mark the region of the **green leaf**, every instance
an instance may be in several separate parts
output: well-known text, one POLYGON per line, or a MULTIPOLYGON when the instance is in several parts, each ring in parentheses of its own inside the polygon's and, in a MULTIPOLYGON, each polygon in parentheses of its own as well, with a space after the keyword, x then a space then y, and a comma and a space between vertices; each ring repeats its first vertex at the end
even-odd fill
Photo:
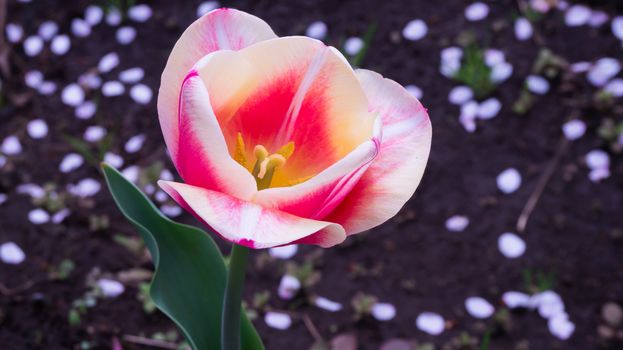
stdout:
MULTIPOLYGON (((210 236, 196 227, 177 223, 165 217, 143 193, 133 184, 127 181, 119 172, 109 165, 102 164, 102 169, 113 197, 123 214, 136 228, 144 240, 153 258, 155 270, 150 290, 150 294, 157 307, 175 322, 195 350, 216 350, 220 348, 221 316, 226 278, 226 267, 220 251, 210 236)), ((263 349, 262 341, 242 309, 241 336, 242 350, 258 350, 263 349)))

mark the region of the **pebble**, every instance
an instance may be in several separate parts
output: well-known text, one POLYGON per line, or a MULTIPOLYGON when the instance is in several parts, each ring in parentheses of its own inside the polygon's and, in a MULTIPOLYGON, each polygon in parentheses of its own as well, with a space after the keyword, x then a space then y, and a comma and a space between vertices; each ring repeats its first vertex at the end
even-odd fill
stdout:
POLYGON ((71 25, 71 33, 77 37, 82 38, 89 36, 91 33, 91 27, 89 23, 84 20, 80 18, 76 18, 72 20, 71 25))
POLYGON ((552 291, 545 291, 537 294, 538 302, 538 307, 537 305, 539 315, 545 319, 549 319, 565 313, 565 309, 564 304, 561 297, 556 293, 552 291))
POLYGON ((109 97, 113 97, 122 95, 125 91, 125 89, 123 85, 118 81, 107 81, 109 82, 105 82, 102 86, 102 91, 103 95, 109 97))
POLYGON ((536 94, 543 95, 547 93, 550 89, 550 85, 548 81, 544 78, 540 76, 535 75, 531 75, 526 78, 526 84, 529 91, 536 94))
POLYGON ((51 43, 50 50, 55 54, 61 56, 67 53, 69 50, 71 46, 71 41, 69 37, 69 36, 63 34, 54 37, 51 43))
POLYGON ((26 255, 22 249, 18 245, 13 242, 8 242, 0 244, 0 259, 3 263, 13 265, 17 265, 22 263, 26 259, 26 255))
POLYGON ((119 27, 116 33, 116 39, 119 44, 123 45, 127 45, 133 42, 136 37, 136 30, 132 27, 128 26, 119 27))
POLYGON ((283 313, 270 311, 265 314, 264 320, 267 325, 272 328, 280 330, 284 330, 288 329, 291 325, 292 321, 290 315, 283 313))
POLYGON ((586 154, 585 159, 587 166, 591 169, 608 168, 610 165, 610 159, 609 155, 605 151, 597 149, 598 150, 593 150, 586 154))
POLYGON ((197 8, 196 14, 198 18, 206 14, 211 11, 220 7, 220 5, 218 1, 205 1, 200 4, 197 8))
POLYGON ((314 304, 318 307, 325 310, 332 312, 336 312, 341 310, 343 308, 342 304, 339 303, 328 299, 323 297, 316 297, 314 300, 314 304))
POLYGON ((529 20, 523 17, 519 17, 514 24, 514 29, 515 35, 518 40, 523 41, 527 40, 531 38, 533 34, 533 29, 532 25, 529 20))
POLYGON ((461 232, 465 230, 469 224, 469 219, 467 216, 459 215, 455 215, 447 219, 445 224, 448 231, 455 232, 461 232))
POLYGON ((522 181, 520 173, 514 168, 508 168, 500 173, 497 177, 497 186, 503 193, 508 194, 515 192, 520 186, 522 181))
POLYGON ((135 153, 141 150, 146 139, 146 135, 144 134, 140 134, 132 137, 127 141, 124 147, 125 151, 128 153, 135 153))
POLYGON ((50 215, 44 210, 39 208, 31 210, 28 214, 28 218, 31 223, 38 225, 48 223, 50 219, 50 215))
POLYGON ((521 292, 515 291, 508 291, 503 294, 502 299, 505 305, 512 309, 517 308, 528 308, 530 305, 530 299, 531 299, 529 295, 521 292))
POLYGON ((51 21, 45 21, 39 26, 38 31, 38 35, 45 41, 49 41, 57 34, 59 29, 57 24, 55 22, 51 21))
POLYGON ((141 4, 130 7, 127 14, 130 19, 134 21, 142 23, 147 21, 152 16, 153 12, 150 6, 146 4, 141 4))
POLYGON ((468 102, 472 99, 474 95, 472 89, 467 86, 455 86, 450 92, 448 98, 449 102, 457 105, 462 105, 468 102))
POLYGON ((16 136, 12 135, 10 135, 5 138, 0 146, 0 151, 5 155, 14 156, 12 155, 17 155, 22 152, 22 146, 19 140, 16 136))
POLYGON ((94 26, 98 24, 102 21, 104 15, 104 11, 98 6, 94 5, 90 5, 86 8, 85 13, 85 20, 90 26, 94 26))
POLYGON ((492 97, 484 101, 479 104, 477 114, 478 118, 485 120, 491 119, 497 116, 500 111, 502 106, 500 101, 496 98, 492 97))
POLYGON ((425 37, 428 31, 427 24, 423 20, 419 19, 415 19, 407 23, 402 32, 404 38, 408 40, 415 41, 419 40, 425 37))
POLYGON ((423 97, 423 93, 422 89, 415 85, 412 84, 410 85, 405 86, 406 91, 417 99, 419 100, 420 99, 423 97))
POLYGON ((484 3, 480 2, 476 2, 469 5, 465 10, 465 17, 470 21, 478 21, 483 19, 487 17, 489 13, 489 6, 484 3))
POLYGON ((118 54, 114 52, 110 52, 102 57, 99 62, 98 65, 98 70, 102 73, 107 73, 114 69, 114 68, 118 66, 119 62, 120 62, 118 54))
POLYGON ((5 263, 15 265, 22 263, 25 259, 25 254, 21 248, 17 244, 13 242, 7 242, 0 245, 0 260, 5 263))
POLYGON ((306 36, 319 40, 323 40, 326 37, 328 30, 327 24, 321 21, 317 21, 310 24, 306 31, 306 36))
POLYGON ((613 19, 611 23, 611 29, 614 36, 618 39, 622 41, 623 41, 623 16, 618 16, 613 19))
POLYGON ((565 17, 565 21, 566 25, 572 27, 581 26, 587 24, 590 19, 592 10, 586 6, 582 5, 573 5, 566 10, 565 17))
POLYGON ((77 197, 83 198, 90 197, 96 194, 100 191, 101 187, 100 182, 94 179, 90 178, 86 178, 81 180, 76 184, 69 184, 67 187, 68 192, 77 197))
POLYGON ((472 317, 480 319, 484 319, 488 318, 493 315, 495 310, 493 306, 489 302, 484 299, 480 297, 468 297, 465 302, 465 307, 467 311, 472 317))
POLYGON ((434 336, 439 335, 444 331, 445 327, 445 322, 442 316, 436 313, 430 312, 424 312, 419 314, 416 320, 416 327, 420 330, 426 333, 434 336))
POLYGON ((374 318, 379 321, 388 321, 394 318, 396 314, 395 306, 389 303, 377 303, 372 306, 371 313, 374 318))
POLYGON ((502 234, 498 239, 498 248, 503 255, 508 258, 512 259, 517 258, 523 255, 526 249, 526 245, 524 241, 520 237, 513 233, 508 232, 502 234))
POLYGON ((22 40, 24 34, 23 29, 19 24, 12 23, 8 23, 5 28, 7 40, 12 43, 17 43, 21 40, 22 40))
POLYGON ((364 40, 358 37, 350 37, 345 41, 344 48, 345 52, 349 55, 353 56, 358 54, 364 47, 364 40))
POLYGON ((110 165, 115 168, 121 168, 124 162, 123 158, 119 155, 110 152, 106 152, 104 156, 104 162, 108 163, 110 165))
POLYGON ((84 161, 83 157, 80 155, 76 153, 70 153, 66 155, 65 155, 60 164, 59 169, 62 173, 68 173, 78 168, 83 165, 84 161))
POLYGON ((179 216, 182 214, 182 210, 179 206, 175 205, 171 204, 173 205, 164 205, 160 207, 160 209, 166 216, 174 218, 179 216))
POLYGON ((48 126, 46 122, 42 119, 34 119, 29 122, 27 126, 27 131, 30 137, 34 139, 40 139, 45 137, 48 133, 48 126))
POLYGON ((143 79, 144 75, 144 71, 143 69, 139 67, 134 67, 136 68, 131 68, 123 71, 119 73, 119 80, 127 84, 133 84, 138 82, 143 79))
POLYGON ((586 124, 582 121, 578 119, 574 119, 567 122, 563 124, 562 129, 565 136, 568 140, 572 141, 576 140, 580 138, 585 134, 586 128, 586 124))
POLYGON ((106 129, 100 126, 89 126, 85 131, 84 135, 84 139, 89 142, 97 142, 101 140, 105 137, 107 133, 106 129))
POLYGON ((612 78, 618 74, 621 70, 621 66, 618 60, 610 57, 606 57, 598 60, 591 68, 588 72, 587 77, 589 81, 595 86, 600 87, 604 85, 612 78))
POLYGON ((287 274, 282 277, 278 289, 278 294, 281 299, 286 300, 290 300, 295 297, 301 288, 301 284, 298 278, 287 274))
POLYGON ((274 258, 279 259, 286 260, 291 258, 296 255, 296 254, 298 250, 298 245, 294 244, 290 245, 289 245, 278 247, 270 248, 269 251, 269 255, 274 258))
POLYGON ((575 325, 569 321, 567 314, 563 314, 552 318, 548 319, 548 328, 551 334, 558 338, 562 340, 566 340, 571 337, 571 336, 575 330, 575 325))
POLYGON ((137 84, 130 89, 130 97, 138 104, 145 105, 152 101, 153 93, 150 87, 144 84, 137 84))
POLYGON ((92 101, 86 101, 81 104, 75 109, 75 116, 80 119, 86 120, 92 118, 96 112, 97 107, 95 103, 92 101))
POLYGON ((122 294, 126 290, 123 284, 115 280, 103 278, 97 281, 97 284, 102 293, 105 297, 112 298, 116 297, 122 294))
POLYGON ((25 54, 28 56, 33 57, 37 55, 42 51, 44 44, 43 39, 38 36, 30 36, 28 37, 27 37, 23 44, 25 54))
POLYGON ((70 106, 75 107, 83 103, 85 96, 83 89, 76 83, 73 83, 66 86, 63 90, 61 94, 61 99, 65 104, 70 106))

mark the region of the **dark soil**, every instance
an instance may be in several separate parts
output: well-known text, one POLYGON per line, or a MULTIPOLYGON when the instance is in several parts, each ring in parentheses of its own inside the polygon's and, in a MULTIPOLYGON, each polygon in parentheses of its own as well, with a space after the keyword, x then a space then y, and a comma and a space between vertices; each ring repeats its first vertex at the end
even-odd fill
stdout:
MULTIPOLYGON (((355 333, 361 349, 377 349, 388 338, 407 338, 446 346, 465 332, 479 341, 493 328, 489 349, 572 349, 621 348, 600 339, 596 329, 601 323, 601 307, 608 301, 623 303, 623 156, 612 153, 612 177, 598 184, 589 181, 583 157, 589 150, 607 147, 596 131, 603 118, 622 118, 620 111, 600 110, 579 101, 590 100, 592 90, 582 77, 565 84, 553 82, 551 93, 538 98, 527 115, 513 114, 512 107, 540 49, 546 47, 570 62, 621 56, 621 45, 606 27, 567 28, 559 11, 548 14, 537 26, 538 40, 519 42, 513 37, 512 20, 519 12, 516 1, 488 1, 492 11, 486 21, 470 23, 462 15, 467 2, 461 1, 298 1, 222 1, 222 5, 248 11, 266 20, 279 35, 301 35, 312 21, 323 20, 329 25, 328 43, 337 46, 345 37, 364 34, 372 22, 379 26, 362 65, 404 84, 417 84, 424 92, 422 103, 429 109, 434 131, 432 151, 427 171, 417 193, 397 217, 381 227, 349 239, 345 244, 328 250, 304 246, 293 261, 302 262, 313 257, 322 280, 305 291, 344 303, 344 310, 333 314, 307 304, 304 295, 292 302, 281 301, 275 292, 286 265, 261 251, 253 252, 254 265, 248 273, 246 296, 250 304, 256 292, 271 291, 270 308, 292 311, 294 323, 287 332, 268 328, 260 316, 255 323, 268 349, 308 349, 314 342, 302 319, 307 314, 325 340, 342 333, 355 333), (456 84, 439 74, 439 50, 453 44, 461 32, 473 30, 480 44, 503 50, 514 67, 513 77, 494 93, 504 104, 499 117, 479 124, 476 133, 468 134, 458 122, 459 108, 447 102, 448 91, 456 84), (576 331, 568 341, 560 341, 549 333, 546 322, 535 312, 511 312, 503 328, 493 319, 478 321, 466 314, 464 300, 471 296, 482 296, 502 310, 501 293, 510 290, 526 290, 525 271, 555 274, 553 289, 562 296, 576 331), (522 236, 527 244, 526 254, 518 259, 507 259, 496 249, 499 234, 515 230, 517 218, 561 140, 561 124, 571 116, 581 116, 588 125, 587 136, 568 145, 522 236), (365 318, 356 322, 350 300, 360 291, 396 305, 397 317, 387 323, 365 318), (435 338, 416 329, 415 318, 423 311, 436 311, 448 321, 448 330, 435 338), (512 165, 524 176, 519 192, 504 196, 496 187, 496 174, 512 165), (426 39, 416 42, 396 41, 405 23, 420 17, 430 26, 426 39), (469 216, 470 224, 464 233, 449 233, 445 228, 445 220, 456 213, 469 216)), ((26 95, 24 105, 9 104, 1 108, 0 138, 13 133, 21 137, 24 152, 0 170, 0 193, 8 193, 10 201, 0 206, 0 243, 12 240, 25 250, 28 259, 20 265, 0 265, 0 295, 0 349, 78 349, 85 341, 94 349, 111 349, 112 340, 127 334, 148 336, 175 328, 163 314, 143 312, 136 286, 129 285, 119 298, 98 300, 97 305, 87 310, 79 324, 70 326, 67 318, 73 303, 90 289, 86 278, 96 268, 111 275, 134 267, 151 268, 150 261, 127 250, 112 239, 116 233, 136 237, 132 227, 123 219, 105 188, 90 200, 67 202, 73 213, 60 225, 31 225, 26 217, 33 206, 29 197, 15 193, 21 183, 55 183, 60 189, 85 177, 101 178, 96 166, 85 166, 69 174, 60 174, 57 166, 64 155, 73 150, 63 135, 81 136, 88 125, 103 125, 114 137, 111 150, 124 156, 125 163, 147 167, 160 160, 173 169, 166 156, 154 101, 146 107, 137 105, 126 96, 102 100, 96 118, 85 122, 74 118, 72 109, 62 104, 58 95, 43 98, 23 85, 23 73, 36 68, 63 87, 94 66, 105 53, 115 51, 121 56, 121 69, 140 66, 147 72, 144 82, 156 91, 161 71, 174 42, 194 18, 198 1, 149 1, 155 15, 148 22, 135 26, 139 32, 135 45, 119 46, 114 39, 114 28, 101 23, 87 39, 72 38, 72 50, 61 58, 46 53, 28 60, 19 45, 10 48, 10 77, 3 77, 4 88, 10 95, 26 95), (44 140, 31 140, 25 133, 26 122, 35 117, 44 118, 52 130, 44 140), (75 262, 75 268, 66 280, 50 280, 50 271, 66 258, 75 262), (125 154, 122 146, 129 137, 146 132, 147 142, 138 154, 125 154), (106 216, 111 223, 100 231, 88 228, 93 216, 106 216)), ((49 1, 20 4, 9 0, 8 21, 22 23, 27 33, 33 33, 41 22, 50 18, 61 25, 61 32, 69 32, 71 19, 82 15, 89 1, 49 1)), ((602 0, 598 5, 611 14, 621 13, 621 7, 602 0)), ((123 341, 124 350, 148 348, 123 341)), ((186 214, 182 221, 196 223, 186 214)), ((226 251, 228 245, 216 238, 226 251)))

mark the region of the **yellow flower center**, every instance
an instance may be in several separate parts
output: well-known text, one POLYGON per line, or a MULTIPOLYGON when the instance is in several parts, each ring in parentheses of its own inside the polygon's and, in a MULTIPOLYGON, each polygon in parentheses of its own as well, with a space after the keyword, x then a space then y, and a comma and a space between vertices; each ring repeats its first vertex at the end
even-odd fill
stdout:
POLYGON ((255 158, 255 162, 252 168, 248 168, 250 164, 247 159, 245 144, 241 133, 238 132, 237 137, 236 148, 233 156, 234 160, 249 170, 254 177, 257 183, 258 190, 269 188, 271 184, 275 171, 279 168, 283 167, 286 163, 288 158, 293 154, 295 146, 293 142, 289 142, 271 155, 264 145, 257 145, 254 147, 253 154, 255 158))

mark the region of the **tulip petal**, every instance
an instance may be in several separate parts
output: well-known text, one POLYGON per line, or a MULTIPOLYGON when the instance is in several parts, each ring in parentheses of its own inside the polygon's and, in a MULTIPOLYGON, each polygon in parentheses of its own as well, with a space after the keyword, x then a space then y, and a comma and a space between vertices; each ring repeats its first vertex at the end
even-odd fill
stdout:
POLYGON ((235 243, 256 249, 274 247, 294 243, 314 244, 323 247, 329 247, 340 243, 346 238, 344 230, 340 225, 332 223, 302 218, 274 209, 265 208, 255 203, 246 201, 218 192, 186 184, 167 181, 159 181, 160 187, 166 192, 179 204, 226 239, 235 243))
POLYGON ((186 29, 174 47, 161 77, 161 84, 158 97, 158 113, 161 126, 168 149, 172 157, 176 157, 178 152, 179 131, 177 122, 178 102, 181 87, 186 75, 196 62, 209 53, 220 50, 238 50, 258 42, 276 37, 270 26, 260 19, 244 12, 232 9, 219 9, 210 12, 197 20, 186 29))
POLYGON ((232 154, 236 146, 236 136, 240 133, 244 139, 247 153, 251 155, 254 145, 262 144, 272 153, 289 142, 294 142, 295 149, 286 166, 274 175, 273 186, 287 186, 302 178, 307 178, 317 174, 348 154, 364 141, 371 139, 375 116, 367 111, 368 104, 354 72, 339 52, 314 39, 303 37, 285 37, 260 42, 237 52, 219 51, 198 70, 210 94, 214 109, 232 154))
POLYGON ((431 124, 426 110, 421 103, 397 83, 369 70, 357 69, 357 75, 369 101, 371 110, 378 113, 383 122, 383 134, 379 154, 354 188, 333 212, 327 216, 323 220, 339 223, 345 228, 348 236, 382 224, 396 214, 413 194, 423 175, 430 151, 432 131, 431 124))
POLYGON ((364 174, 379 152, 381 132, 381 121, 378 117, 375 129, 375 137, 363 143, 345 157, 310 179, 299 184, 288 187, 271 188, 257 192, 254 197, 253 201, 263 206, 278 209, 299 216, 320 220, 322 219, 340 204, 364 174))
POLYGON ((206 88, 197 72, 193 70, 187 76, 183 84, 180 99, 179 122, 179 151, 176 157, 172 157, 177 169, 184 181, 191 185, 203 187, 207 189, 223 192, 238 198, 249 199, 257 189, 255 179, 244 167, 231 158, 228 152, 227 145, 218 122, 210 104, 210 97, 206 88))

